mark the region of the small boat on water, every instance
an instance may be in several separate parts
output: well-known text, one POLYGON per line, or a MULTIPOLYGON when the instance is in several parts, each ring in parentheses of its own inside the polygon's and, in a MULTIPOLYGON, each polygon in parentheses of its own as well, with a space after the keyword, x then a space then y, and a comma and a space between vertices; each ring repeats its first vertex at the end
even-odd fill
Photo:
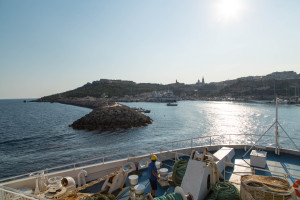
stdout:
POLYGON ((177 106, 178 104, 174 102, 171 102, 167 103, 167 106, 177 106))
POLYGON ((145 113, 150 113, 151 111, 151 110, 140 108, 136 108, 134 107, 132 108, 138 112, 145 113))
MULTIPOLYGON (((290 137, 285 131, 279 136, 278 128, 284 129, 277 120, 277 104, 276 107, 276 120, 264 134, 219 134, 203 136, 184 140, 180 138, 176 141, 169 141, 139 150, 134 148, 127 152, 118 152, 89 160, 68 164, 18 176, 5 178, 0 180, 0 200, 35 200, 55 199, 68 200, 87 200, 102 199, 135 200, 154 199, 149 193, 150 189, 148 166, 153 155, 158 156, 155 164, 159 177, 157 191, 155 200, 166 199, 193 200, 216 199, 240 199, 244 200, 253 199, 300 199, 300 139, 290 137), (275 136, 266 133, 275 125, 275 136), (280 141, 290 143, 286 149, 282 147, 280 141), (266 140, 262 141, 263 136, 266 140)), ((5 174, 5 170, 0 173, 5 174)))

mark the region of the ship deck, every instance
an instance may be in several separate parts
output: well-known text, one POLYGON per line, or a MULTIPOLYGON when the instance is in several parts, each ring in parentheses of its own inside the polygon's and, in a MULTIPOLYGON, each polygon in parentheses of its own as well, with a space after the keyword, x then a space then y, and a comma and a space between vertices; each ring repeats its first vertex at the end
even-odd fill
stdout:
MULTIPOLYGON (((267 151, 266 167, 263 169, 267 171, 261 171, 256 168, 255 173, 257 175, 270 176, 274 176, 284 178, 284 174, 289 174, 297 176, 300 176, 300 156, 298 156, 282 153, 278 156, 273 152, 267 151)), ((251 169, 240 166, 236 166, 234 167, 225 167, 225 181, 234 180, 239 183, 239 179, 237 176, 246 174, 250 174, 251 169), (233 175, 232 172, 238 172, 238 175, 233 175)), ((150 192, 150 184, 148 178, 148 173, 147 169, 144 169, 139 172, 142 172, 138 180, 139 184, 143 184, 145 187, 145 194, 150 192)), ((121 200, 129 199, 130 195, 130 189, 129 182, 128 178, 127 178, 125 187, 121 190, 116 191, 114 194, 121 200)), ((158 183, 158 188, 156 192, 156 196, 161 196, 170 193, 174 192, 175 187, 172 184, 167 187, 161 187, 158 183)), ((100 192, 103 182, 98 183, 98 184, 88 188, 80 192, 91 193, 95 193, 100 192)), ((235 155, 232 160, 232 163, 240 163, 241 159, 245 152, 245 150, 235 149, 235 155)), ((162 162, 161 168, 167 168, 169 171, 169 175, 172 171, 172 167, 176 161, 171 160, 167 160, 162 162)), ((290 184, 294 183, 298 178, 292 176, 288 176, 287 179, 290 184)), ((244 157, 247 162, 250 161, 250 155, 244 157)), ((182 157, 183 159, 188 160, 188 157, 182 157)))

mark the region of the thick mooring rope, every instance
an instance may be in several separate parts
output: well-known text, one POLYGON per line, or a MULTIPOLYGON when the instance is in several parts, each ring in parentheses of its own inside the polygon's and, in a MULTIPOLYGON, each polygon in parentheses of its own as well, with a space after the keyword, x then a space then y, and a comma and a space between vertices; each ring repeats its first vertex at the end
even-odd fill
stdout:
POLYGON ((187 166, 187 161, 182 159, 177 161, 176 161, 173 167, 172 179, 174 182, 176 186, 180 186, 186 170, 187 166))
POLYGON ((175 193, 171 193, 163 196, 157 197, 154 198, 154 200, 182 200, 182 198, 180 194, 175 193))
POLYGON ((87 196, 82 199, 83 200, 116 200, 116 197, 114 195, 110 194, 106 194, 96 193, 96 194, 91 195, 93 196, 87 196))
POLYGON ((211 196, 210 195, 209 200, 239 200, 239 193, 236 187, 230 183, 226 182, 219 182, 215 184, 213 188, 213 192, 211 196))

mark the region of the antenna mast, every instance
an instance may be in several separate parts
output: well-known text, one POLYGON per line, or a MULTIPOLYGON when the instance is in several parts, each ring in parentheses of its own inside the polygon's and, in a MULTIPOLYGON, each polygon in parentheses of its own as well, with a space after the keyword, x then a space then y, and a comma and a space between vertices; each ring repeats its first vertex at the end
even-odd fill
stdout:
POLYGON ((278 99, 276 96, 276 112, 275 127, 275 131, 276 145, 275 154, 280 155, 279 140, 278 124, 278 99))

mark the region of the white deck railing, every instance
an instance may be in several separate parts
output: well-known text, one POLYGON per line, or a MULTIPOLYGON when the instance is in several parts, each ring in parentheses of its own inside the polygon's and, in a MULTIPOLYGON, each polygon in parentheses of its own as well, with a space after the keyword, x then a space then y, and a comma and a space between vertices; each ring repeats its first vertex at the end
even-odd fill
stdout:
POLYGON ((0 199, 3 200, 46 200, 46 199, 30 194, 26 194, 21 191, 13 189, 13 188, 6 187, 4 186, 0 186, 0 199))
MULTIPOLYGON (((139 155, 155 153, 163 150, 172 151, 179 148, 193 148, 201 146, 224 145, 251 145, 255 144, 256 139, 262 135, 254 134, 224 134, 222 135, 218 135, 204 136, 168 142, 163 143, 139 149, 135 149, 131 151, 124 152, 95 158, 83 161, 45 169, 45 173, 55 172, 56 171, 68 169, 74 169, 92 164, 103 164, 108 161, 110 161, 127 158, 130 159, 135 157, 139 155), (247 141, 247 143, 244 142, 247 141)), ((40 173, 40 171, 32 172, 20 175, 2 179, 0 179, 0 183, 18 179, 25 178, 31 175, 31 174, 40 173)), ((287 139, 293 139, 297 145, 292 149, 290 144, 288 144, 289 149, 300 151, 298 147, 300 144, 300 138, 291 138, 282 136, 278 138, 287 139)), ((270 143, 270 140, 265 140, 266 144, 261 146, 270 146, 275 145, 275 140, 274 143, 270 143)), ((266 135, 263 137, 271 137, 275 138, 275 135, 266 135)))

